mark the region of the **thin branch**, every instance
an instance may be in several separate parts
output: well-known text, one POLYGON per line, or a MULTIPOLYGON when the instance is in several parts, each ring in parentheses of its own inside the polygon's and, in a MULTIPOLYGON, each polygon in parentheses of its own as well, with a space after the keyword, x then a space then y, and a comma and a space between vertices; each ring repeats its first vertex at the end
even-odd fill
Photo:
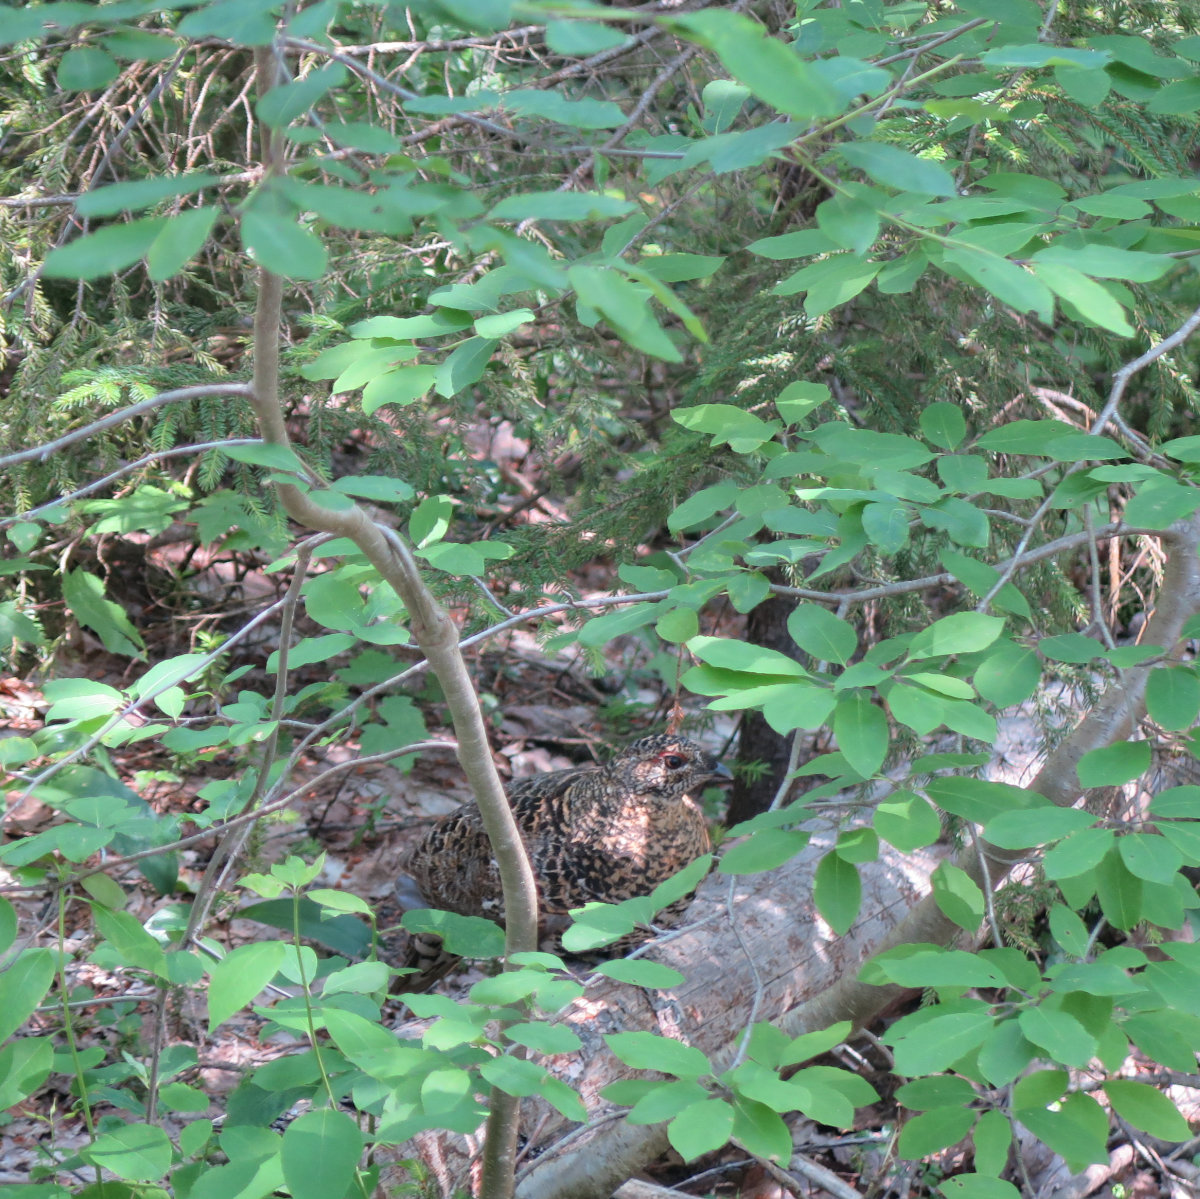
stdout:
POLYGON ((239 438, 191 444, 150 453, 130 463, 91 483, 17 515, 0 518, 0 529, 18 523, 32 520, 52 509, 81 498, 102 489, 121 478, 157 461, 175 457, 186 457, 216 449, 264 444, 259 438, 239 438))
MULTIPOLYGON (((325 534, 306 539, 296 550, 296 564, 290 585, 280 605, 281 619, 276 686, 272 711, 273 727, 259 754, 259 766, 251 794, 243 806, 240 814, 252 814, 259 806, 272 768, 280 721, 283 716, 286 698, 287 666, 294 616, 313 551, 322 542, 329 539, 325 534)), ((222 837, 210 859, 194 896, 187 925, 180 943, 185 948, 191 944, 206 921, 212 904, 222 885, 225 875, 235 862, 253 825, 249 822, 222 837)))
POLYGON ((234 396, 250 399, 253 389, 245 383, 218 383, 192 386, 165 392, 134 405, 119 410, 50 442, 8 455, 0 457, 0 471, 24 462, 33 461, 45 461, 60 449, 89 438, 95 434, 151 412, 167 404, 212 396, 234 396))
POLYGON ((1116 413, 1128 383, 1134 375, 1187 340, 1200 326, 1200 308, 1197 308, 1175 331, 1154 347, 1119 369, 1113 376, 1113 384, 1104 407, 1089 431, 1094 434, 1100 433, 1116 413))

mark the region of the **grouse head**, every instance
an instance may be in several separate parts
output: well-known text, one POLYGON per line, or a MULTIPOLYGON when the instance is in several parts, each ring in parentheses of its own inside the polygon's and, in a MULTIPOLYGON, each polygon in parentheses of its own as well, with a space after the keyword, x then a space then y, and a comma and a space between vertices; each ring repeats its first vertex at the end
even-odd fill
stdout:
POLYGON ((663 734, 640 739, 624 748, 603 770, 628 793, 646 795, 661 800, 673 800, 710 781, 729 781, 732 777, 728 769, 711 754, 690 739, 672 734, 663 734))

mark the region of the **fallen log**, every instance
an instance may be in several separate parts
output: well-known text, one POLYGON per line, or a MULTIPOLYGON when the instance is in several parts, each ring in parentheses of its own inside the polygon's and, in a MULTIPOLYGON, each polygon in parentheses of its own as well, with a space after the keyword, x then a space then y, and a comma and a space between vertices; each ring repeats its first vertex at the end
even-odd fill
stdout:
MULTIPOLYGON (((527 1164, 518 1176, 522 1194, 541 1195, 540 1179, 567 1150, 583 1153, 591 1140, 603 1133, 603 1164, 601 1188, 609 1195, 648 1159, 667 1148, 664 1127, 631 1126, 616 1118, 621 1112, 598 1094, 602 1088, 621 1078, 646 1076, 620 1063, 602 1038, 616 1032, 649 1031, 687 1042, 710 1055, 719 1070, 748 1025, 758 1021, 780 1022, 788 1012, 858 968, 905 918, 928 888, 928 875, 949 850, 941 846, 905 856, 885 848, 879 860, 863 868, 863 901, 859 920, 845 936, 837 937, 815 910, 810 898, 816 866, 835 841, 834 830, 815 836, 810 846, 791 862, 770 873, 732 878, 713 873, 703 884, 687 914, 687 925, 668 933, 640 956, 676 968, 687 981, 669 990, 644 989, 592 975, 585 994, 556 1017, 578 1035, 583 1045, 576 1053, 540 1060, 579 1092, 590 1115, 587 1127, 573 1126, 541 1099, 524 1100, 522 1116, 527 1164)), ((418 1136, 404 1156, 418 1156, 428 1164, 446 1196, 469 1184, 477 1146, 473 1139, 438 1130, 418 1136)), ((418 1036, 422 1023, 400 1028, 401 1035, 418 1036)))

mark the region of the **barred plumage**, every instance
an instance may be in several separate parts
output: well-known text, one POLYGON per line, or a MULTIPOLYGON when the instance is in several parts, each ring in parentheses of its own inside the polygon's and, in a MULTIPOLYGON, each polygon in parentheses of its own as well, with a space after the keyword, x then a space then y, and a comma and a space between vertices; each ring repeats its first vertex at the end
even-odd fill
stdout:
MULTIPOLYGON (((508 796, 531 861, 538 891, 541 932, 553 936, 568 924, 567 911, 593 901, 614 902, 647 894, 711 847, 705 818, 688 793, 713 780, 729 779, 729 771, 691 739, 669 734, 647 737, 629 745, 604 766, 551 772, 519 780, 509 787, 508 796)), ((468 803, 443 818, 403 857, 396 889, 402 907, 439 909, 504 922, 504 905, 498 870, 476 806, 468 803)), ((441 950, 437 937, 414 937, 409 962, 422 972, 400 980, 403 990, 420 990, 448 971, 456 960, 441 950)), ((687 907, 685 901, 668 914, 667 922, 687 907)))

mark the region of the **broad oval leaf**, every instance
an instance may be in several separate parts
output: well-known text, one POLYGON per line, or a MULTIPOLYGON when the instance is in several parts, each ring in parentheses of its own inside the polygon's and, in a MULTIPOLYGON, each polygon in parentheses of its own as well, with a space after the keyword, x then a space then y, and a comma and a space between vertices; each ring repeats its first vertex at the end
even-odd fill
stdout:
POLYGON ((842 665, 847 663, 858 647, 858 636, 854 626, 819 604, 801 601, 788 616, 787 623, 788 630, 796 644, 818 661, 827 661, 842 665))

